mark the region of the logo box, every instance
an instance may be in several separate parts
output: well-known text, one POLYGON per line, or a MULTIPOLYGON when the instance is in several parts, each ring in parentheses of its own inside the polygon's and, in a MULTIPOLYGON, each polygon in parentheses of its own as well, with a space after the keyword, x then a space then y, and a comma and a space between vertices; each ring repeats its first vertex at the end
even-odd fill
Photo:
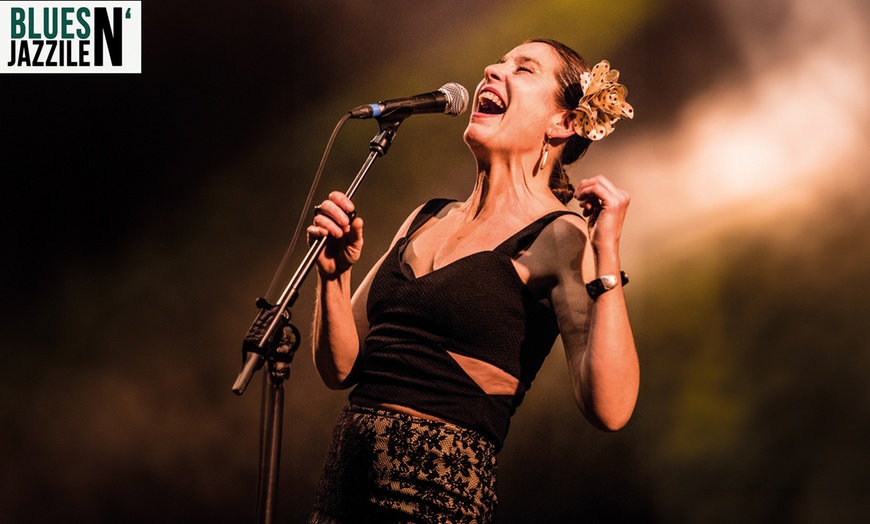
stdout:
POLYGON ((94 1, 90 2, 58 1, 22 1, 9 0, 0 2, 0 73, 13 74, 78 73, 141 73, 141 1, 94 1))

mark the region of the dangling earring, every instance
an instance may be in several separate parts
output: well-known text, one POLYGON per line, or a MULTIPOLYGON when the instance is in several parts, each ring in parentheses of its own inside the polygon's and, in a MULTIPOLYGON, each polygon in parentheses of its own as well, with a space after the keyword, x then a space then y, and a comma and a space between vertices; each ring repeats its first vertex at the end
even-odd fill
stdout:
POLYGON ((544 145, 542 149, 541 158, 539 166, 539 171, 543 170, 548 160, 549 150, 549 139, 550 139, 549 135, 546 135, 545 141, 544 145))

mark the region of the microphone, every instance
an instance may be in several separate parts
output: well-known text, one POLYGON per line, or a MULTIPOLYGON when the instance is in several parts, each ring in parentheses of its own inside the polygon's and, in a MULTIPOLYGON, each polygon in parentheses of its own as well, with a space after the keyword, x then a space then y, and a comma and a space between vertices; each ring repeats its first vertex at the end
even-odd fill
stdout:
POLYGON ((384 117, 404 118, 412 114, 435 113, 442 113, 454 116, 464 112, 467 108, 469 96, 467 91, 462 85, 455 83, 448 83, 433 92, 366 105, 359 106, 350 111, 351 118, 358 118, 362 119, 384 117))

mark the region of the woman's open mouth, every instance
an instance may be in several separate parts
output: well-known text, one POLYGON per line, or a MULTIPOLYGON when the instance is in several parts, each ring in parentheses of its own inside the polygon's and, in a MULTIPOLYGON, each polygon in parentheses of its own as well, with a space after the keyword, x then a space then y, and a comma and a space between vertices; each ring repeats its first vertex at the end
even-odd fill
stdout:
POLYGON ((478 112, 485 114, 496 115, 503 114, 506 110, 506 106, 504 102, 496 93, 486 90, 488 91, 482 91, 478 96, 478 112))

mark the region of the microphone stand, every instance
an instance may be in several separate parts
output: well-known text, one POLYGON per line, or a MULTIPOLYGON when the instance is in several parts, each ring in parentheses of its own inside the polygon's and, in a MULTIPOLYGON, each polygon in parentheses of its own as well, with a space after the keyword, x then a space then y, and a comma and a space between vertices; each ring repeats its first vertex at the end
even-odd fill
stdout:
MULTIPOLYGON (((255 372, 267 364, 269 372, 264 376, 261 409, 259 481, 258 491, 258 523, 273 523, 275 516, 275 499, 278 483, 283 420, 284 382, 289 377, 290 363, 299 345, 300 337, 298 329, 289 323, 291 316, 289 309, 293 306, 299 295, 299 289, 325 246, 328 237, 322 237, 313 244, 287 285, 276 305, 272 305, 264 298, 258 298, 255 305, 260 309, 243 341, 243 366, 231 390, 238 395, 243 394, 255 372)), ((388 152, 398 127, 411 112, 399 111, 378 119, 380 131, 370 142, 370 153, 346 193, 349 199, 353 197, 375 160, 388 152)))

